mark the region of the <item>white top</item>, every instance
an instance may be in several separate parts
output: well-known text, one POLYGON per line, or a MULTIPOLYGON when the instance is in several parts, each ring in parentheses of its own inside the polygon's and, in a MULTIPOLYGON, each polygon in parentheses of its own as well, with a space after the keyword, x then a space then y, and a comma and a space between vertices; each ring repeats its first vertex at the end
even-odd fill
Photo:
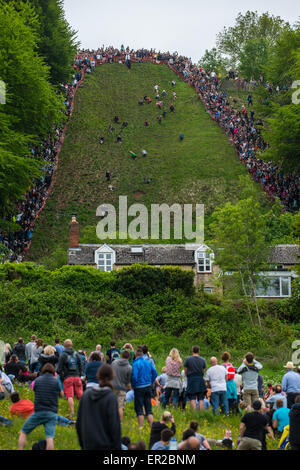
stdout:
POLYGON ((226 381, 227 371, 225 367, 220 365, 216 365, 211 367, 207 370, 205 380, 209 380, 211 388, 211 392, 223 391, 227 391, 227 386, 226 381))
POLYGON ((235 384, 236 386, 237 394, 240 394, 240 388, 242 384, 242 377, 241 375, 236 373, 234 379, 235 384))

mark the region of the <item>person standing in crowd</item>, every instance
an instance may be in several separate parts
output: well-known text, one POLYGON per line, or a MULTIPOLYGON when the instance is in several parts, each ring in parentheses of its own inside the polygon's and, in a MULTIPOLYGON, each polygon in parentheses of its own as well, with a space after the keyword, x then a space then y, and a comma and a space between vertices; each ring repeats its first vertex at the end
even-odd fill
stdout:
POLYGON ((114 360, 119 358, 120 356, 120 350, 114 345, 116 344, 115 341, 111 341, 110 344, 110 348, 107 350, 106 355, 106 362, 109 364, 111 364, 114 360))
POLYGON ((58 400, 60 391, 58 381, 54 376, 55 370, 53 366, 49 363, 46 363, 42 370, 42 375, 35 380, 33 388, 35 393, 34 412, 25 422, 20 432, 18 446, 19 450, 24 450, 26 443, 27 437, 34 429, 40 425, 44 426, 45 430, 46 446, 46 450, 54 450, 54 445, 55 431, 57 422, 58 400))
POLYGON ((148 361, 152 363, 151 364, 155 367, 155 362, 151 354, 150 353, 147 345, 143 345, 142 348, 143 354, 143 358, 148 361))
POLYGON ((222 361, 223 361, 222 366, 226 368, 227 372, 227 380, 226 384, 227 390, 227 396, 229 408, 229 412, 234 413, 238 412, 238 401, 237 390, 236 385, 234 380, 235 376, 235 369, 231 363, 230 361, 230 357, 231 357, 229 352, 225 351, 222 355, 221 357, 222 361))
POLYGON ((135 354, 133 346, 129 343, 125 343, 123 347, 120 350, 121 355, 123 351, 126 350, 128 351, 130 355, 129 359, 129 363, 132 367, 133 362, 135 358, 135 354))
POLYGON ((150 361, 144 359, 143 349, 138 348, 136 352, 136 358, 133 363, 132 370, 131 385, 134 391, 134 405, 136 414, 138 418, 138 422, 140 429, 143 427, 144 421, 144 412, 143 408, 145 408, 146 417, 150 426, 153 424, 153 417, 151 401, 152 393, 152 386, 157 376, 156 369, 150 361))
POLYGON ((237 450, 262 450, 266 430, 270 436, 274 439, 274 435, 272 429, 268 424, 268 419, 264 416, 261 403, 259 400, 255 400, 252 405, 254 411, 245 414, 241 420, 240 431, 240 442, 238 446, 237 450))
POLYGON ((120 419, 121 423, 123 419, 124 410, 126 402, 126 393, 130 388, 132 371, 132 367, 129 363, 130 354, 128 350, 125 349, 122 353, 120 358, 117 359, 112 362, 112 366, 114 377, 112 382, 113 388, 118 400, 118 405, 119 411, 120 419))
POLYGON ((74 413, 74 392, 79 401, 83 393, 83 388, 81 379, 82 373, 82 365, 81 360, 77 352, 73 348, 72 340, 68 339, 64 341, 64 350, 59 359, 58 368, 58 373, 60 377, 63 384, 63 389, 66 399, 67 399, 70 412, 69 417, 73 419, 74 413))
POLYGON ((172 402, 175 407, 178 407, 180 387, 181 386, 180 373, 181 367, 183 362, 179 354, 179 349, 173 348, 170 353, 166 360, 166 381, 164 389, 164 394, 162 402, 164 409, 169 402, 172 393, 173 395, 172 402))
POLYGON ((259 399, 258 386, 258 381, 257 379, 259 370, 262 369, 262 365, 254 359, 254 355, 249 351, 245 356, 242 365, 238 369, 238 373, 242 374, 243 382, 243 401, 246 408, 250 411, 252 406, 255 401, 259 399))
POLYGON ((59 358, 64 350, 64 346, 60 344, 60 340, 57 338, 55 338, 55 345, 54 347, 58 355, 59 358))
POLYGON ((43 348, 42 343, 43 345, 42 339, 37 339, 31 350, 30 370, 32 372, 38 372, 40 366, 39 359, 41 352, 42 354, 43 348))
POLYGON ((55 368, 59 360, 58 354, 56 352, 55 348, 49 345, 44 348, 44 351, 40 354, 39 359, 39 365, 40 363, 39 370, 40 373, 43 367, 46 363, 51 363, 55 368))
POLYGON ((204 375, 206 368, 206 363, 205 359, 200 356, 200 350, 199 346, 194 345, 192 349, 192 356, 189 356, 185 361, 184 365, 184 369, 187 380, 186 396, 190 401, 191 406, 192 410, 196 410, 196 398, 198 399, 200 412, 204 409, 204 398, 206 394, 207 390, 204 379, 204 375))
POLYGON ((97 372, 99 368, 103 365, 103 362, 101 361, 99 352, 93 351, 95 352, 92 352, 86 364, 84 373, 86 382, 86 388, 97 386, 98 386, 99 382, 97 376, 97 372))
POLYGON ((30 366, 31 359, 31 355, 32 349, 36 342, 36 335, 32 335, 31 337, 31 341, 26 344, 25 349, 26 358, 28 362, 28 366, 30 366))
POLYGON ((103 450, 121 450, 121 426, 118 408, 118 401, 112 387, 113 373, 112 365, 104 364, 98 370, 97 377, 100 386, 88 388, 83 394, 79 404, 77 416, 76 427, 79 443, 82 450, 95 450, 99 451, 103 450))
POLYGON ((210 361, 211 367, 207 370, 205 379, 209 388, 211 388, 211 393, 210 400, 212 407, 213 414, 219 414, 219 407, 222 406, 222 411, 225 415, 229 415, 229 407, 227 395, 227 384, 228 376, 227 369, 219 364, 218 366, 218 361, 216 357, 211 357, 210 361))
POLYGON ((24 365, 26 364, 26 350, 23 338, 19 338, 17 343, 14 345, 12 353, 16 355, 21 363, 24 365))
POLYGON ((300 450, 300 395, 299 395, 295 398, 295 402, 292 406, 289 415, 290 424, 289 431, 289 440, 291 445, 291 449, 294 450, 300 450))
POLYGON ((287 362, 287 364, 283 367, 287 370, 283 377, 282 382, 282 391, 286 393, 287 399, 287 407, 291 409, 292 405, 295 403, 295 399, 300 393, 300 374, 294 371, 295 366, 294 366, 293 362, 287 362))

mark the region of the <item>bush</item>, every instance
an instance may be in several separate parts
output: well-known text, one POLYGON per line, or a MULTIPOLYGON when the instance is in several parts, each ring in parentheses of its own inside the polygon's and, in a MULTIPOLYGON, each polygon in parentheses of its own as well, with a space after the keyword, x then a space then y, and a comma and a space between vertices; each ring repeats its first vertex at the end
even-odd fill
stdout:
POLYGON ((192 295, 194 291, 194 275, 193 271, 186 271, 177 267, 167 267, 159 268, 141 264, 137 264, 122 269, 116 273, 115 291, 132 298, 141 297, 152 295, 167 289, 180 290, 185 295, 192 295))

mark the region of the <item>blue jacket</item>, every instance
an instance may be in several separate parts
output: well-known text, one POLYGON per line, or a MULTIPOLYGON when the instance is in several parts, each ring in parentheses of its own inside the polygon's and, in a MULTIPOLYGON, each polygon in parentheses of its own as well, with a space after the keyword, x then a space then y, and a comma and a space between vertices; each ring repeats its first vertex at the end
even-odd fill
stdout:
POLYGON ((146 360, 142 357, 138 357, 133 363, 132 368, 132 373, 131 382, 132 388, 136 388, 149 386, 153 384, 157 376, 156 370, 152 363, 146 360))

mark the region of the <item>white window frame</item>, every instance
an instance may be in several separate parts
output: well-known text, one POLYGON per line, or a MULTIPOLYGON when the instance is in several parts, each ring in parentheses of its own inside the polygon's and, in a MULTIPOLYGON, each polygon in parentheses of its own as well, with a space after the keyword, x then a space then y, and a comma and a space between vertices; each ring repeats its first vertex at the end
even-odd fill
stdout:
MULTIPOLYGON (((256 293, 256 297, 261 298, 287 298, 291 297, 292 293, 292 289, 291 286, 292 278, 296 275, 292 272, 280 272, 276 271, 278 272, 270 272, 260 273, 260 275, 266 279, 272 279, 279 278, 279 295, 261 295, 260 293, 256 293), (288 280, 288 294, 282 294, 282 279, 288 280)), ((268 288, 267 286, 266 289, 268 288)))
POLYGON ((204 245, 200 245, 195 251, 195 260, 197 268, 197 273, 212 273, 212 267, 214 259, 214 254, 210 248, 208 246, 204 245), (203 267, 205 269, 201 270, 199 268, 199 259, 204 260, 203 267))
POLYGON ((205 292, 203 293, 212 294, 213 294, 213 288, 208 287, 204 287, 203 291, 205 292))
POLYGON ((107 245, 103 245, 95 251, 95 262, 97 269, 98 269, 105 272, 111 272, 113 269, 116 259, 116 255, 114 250, 107 245), (102 262, 100 265, 100 261, 103 261, 103 265, 102 262))

